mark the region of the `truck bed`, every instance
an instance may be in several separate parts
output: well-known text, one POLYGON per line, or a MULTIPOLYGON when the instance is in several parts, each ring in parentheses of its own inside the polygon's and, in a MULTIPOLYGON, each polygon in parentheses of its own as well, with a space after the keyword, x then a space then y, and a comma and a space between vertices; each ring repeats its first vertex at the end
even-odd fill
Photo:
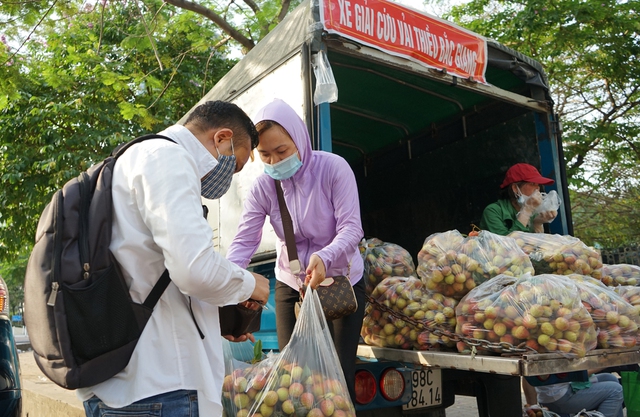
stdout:
POLYGON ((415 351, 359 345, 357 355, 369 359, 398 361, 428 367, 490 373, 494 374, 518 376, 532 376, 567 372, 640 363, 640 347, 630 348, 599 349, 588 352, 584 358, 578 358, 571 354, 550 353, 540 354, 526 354, 519 356, 494 356, 483 354, 472 355, 448 352, 430 351, 415 351))

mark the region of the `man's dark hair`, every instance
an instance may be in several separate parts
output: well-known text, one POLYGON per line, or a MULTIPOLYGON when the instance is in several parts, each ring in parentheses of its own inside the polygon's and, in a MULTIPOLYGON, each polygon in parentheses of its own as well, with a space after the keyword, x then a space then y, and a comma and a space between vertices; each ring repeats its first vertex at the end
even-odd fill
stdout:
POLYGON ((239 107, 233 103, 218 100, 214 101, 208 101, 196 107, 189 115, 185 124, 192 124, 204 130, 222 128, 226 127, 237 133, 246 133, 250 139, 252 150, 256 148, 259 140, 257 131, 254 124, 246 113, 239 107))

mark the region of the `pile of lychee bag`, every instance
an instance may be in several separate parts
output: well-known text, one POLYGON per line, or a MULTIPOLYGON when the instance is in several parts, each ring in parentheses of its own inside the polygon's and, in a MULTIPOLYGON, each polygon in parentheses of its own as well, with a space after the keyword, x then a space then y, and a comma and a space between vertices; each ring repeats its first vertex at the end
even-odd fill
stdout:
MULTIPOLYGON (((587 351, 596 348, 632 347, 639 343, 638 328, 640 324, 640 288, 628 284, 640 284, 640 267, 632 265, 603 265, 600 253, 578 239, 568 236, 515 232, 505 237, 482 231, 475 236, 463 236, 456 229, 427 237, 418 256, 417 273, 420 278, 386 276, 372 291, 374 301, 368 307, 361 333, 366 343, 374 346, 424 350, 449 348, 454 345, 450 337, 430 330, 437 329, 454 332, 466 338, 484 340, 488 350, 500 353, 511 346, 543 352, 564 352, 584 356, 587 351), (603 283, 618 287, 606 288, 603 283)), ((458 351, 468 350, 470 344, 463 341, 456 344, 458 351)))
POLYGON ((290 340, 286 347, 278 354, 252 366, 245 367, 232 364, 224 381, 222 401, 226 416, 231 417, 292 415, 310 417, 355 417, 355 409, 351 401, 342 370, 322 309, 319 299, 315 291, 310 290, 304 300, 290 340))
POLYGON ((382 241, 376 238, 362 239, 359 245, 360 253, 362 254, 364 263, 364 275, 366 290, 366 294, 371 294, 376 286, 386 278, 391 277, 416 277, 415 270, 415 266, 411 255, 407 250, 396 244, 382 241))

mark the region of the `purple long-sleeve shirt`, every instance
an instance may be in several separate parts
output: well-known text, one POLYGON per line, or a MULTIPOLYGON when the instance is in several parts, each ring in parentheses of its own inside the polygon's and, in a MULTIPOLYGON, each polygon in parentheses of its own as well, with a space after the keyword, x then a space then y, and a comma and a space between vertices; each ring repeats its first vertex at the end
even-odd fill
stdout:
MULTIPOLYGON (((358 249, 358 243, 363 236, 357 186, 354 174, 346 161, 340 156, 325 152, 312 150, 308 131, 302 120, 291 107, 281 100, 275 100, 260 110, 255 119, 256 123, 263 120, 272 120, 284 127, 296 144, 303 166, 289 179, 281 181, 285 200, 292 218, 298 256, 304 271, 314 253, 322 259, 326 268, 326 276, 349 275, 352 286, 359 281, 363 274, 363 261, 358 249)), ((295 277, 291 274, 274 179, 263 173, 255 180, 245 202, 237 233, 228 250, 227 258, 243 268, 247 266, 261 241, 264 222, 268 215, 278 239, 276 244, 277 260, 275 271, 277 279, 297 290, 299 286, 295 277)))

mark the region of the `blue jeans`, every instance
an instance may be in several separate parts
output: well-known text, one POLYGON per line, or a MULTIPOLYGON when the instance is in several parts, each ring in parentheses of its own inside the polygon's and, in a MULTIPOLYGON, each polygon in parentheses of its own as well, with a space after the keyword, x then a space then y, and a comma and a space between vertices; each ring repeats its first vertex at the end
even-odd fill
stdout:
POLYGON ((561 414, 574 414, 584 409, 588 411, 597 410, 607 417, 623 417, 623 392, 622 386, 614 375, 606 373, 596 375, 598 382, 594 383, 588 388, 576 391, 575 392, 570 388, 564 396, 552 403, 548 403, 542 404, 552 411, 561 414))
POLYGON ((132 417, 198 417, 198 411, 197 392, 188 390, 180 390, 161 394, 141 400, 127 406, 120 408, 111 408, 104 404, 100 399, 95 396, 84 402, 85 413, 87 417, 115 417, 119 416, 132 417))

